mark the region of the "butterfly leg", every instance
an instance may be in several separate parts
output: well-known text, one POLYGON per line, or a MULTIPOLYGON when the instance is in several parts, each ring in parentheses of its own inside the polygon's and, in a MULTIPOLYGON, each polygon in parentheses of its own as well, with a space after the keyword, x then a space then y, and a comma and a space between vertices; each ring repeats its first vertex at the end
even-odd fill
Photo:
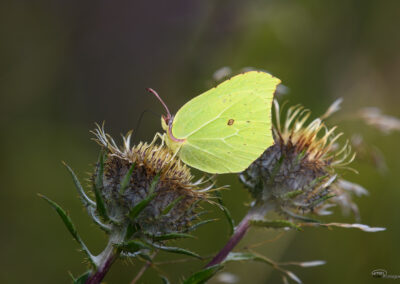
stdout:
POLYGON ((161 146, 164 146, 164 135, 162 135, 158 132, 157 132, 154 137, 152 141, 149 145, 149 147, 153 146, 157 140, 157 139, 161 139, 161 146))

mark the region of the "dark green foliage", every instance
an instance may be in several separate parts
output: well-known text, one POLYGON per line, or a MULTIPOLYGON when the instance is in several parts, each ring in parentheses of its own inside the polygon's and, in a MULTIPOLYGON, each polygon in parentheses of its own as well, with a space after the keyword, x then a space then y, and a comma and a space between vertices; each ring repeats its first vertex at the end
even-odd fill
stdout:
POLYGON ((128 186, 130 182, 130 180, 132 176, 133 170, 135 169, 136 163, 132 163, 132 164, 122 181, 120 185, 120 189, 119 190, 120 194, 123 194, 128 186))
POLYGON ((192 235, 183 233, 169 233, 171 234, 167 234, 155 236, 151 236, 154 241, 163 241, 176 239, 185 238, 196 238, 192 235))
POLYGON ((185 249, 177 247, 173 247, 165 246, 159 244, 153 243, 149 243, 149 245, 150 245, 157 249, 164 251, 173 253, 186 255, 196 257, 194 258, 202 259, 199 255, 195 253, 185 249))
POLYGON ((85 207, 91 206, 95 206, 97 204, 89 198, 86 194, 82 186, 74 172, 67 164, 63 162, 63 164, 67 169, 70 173, 73 179, 73 181, 80 197, 85 207))
POLYGON ((143 242, 139 240, 132 240, 125 242, 120 245, 118 245, 118 248, 125 252, 134 253, 142 249, 151 249, 151 247, 143 242))
POLYGON ((80 245, 82 249, 85 253, 93 265, 94 265, 94 260, 93 262, 92 256, 90 252, 79 235, 71 219, 65 211, 56 203, 45 196, 40 194, 38 194, 38 196, 45 200, 52 208, 56 210, 57 214, 59 215, 63 222, 66 227, 73 237, 80 245))
POLYGON ((210 279, 219 271, 224 267, 221 265, 216 265, 204 269, 200 271, 195 273, 184 281, 182 284, 201 284, 205 283, 210 279))
POLYGON ((92 272, 92 270, 91 272, 90 270, 86 272, 77 278, 75 280, 73 277, 73 284, 85 284, 87 280, 90 276, 92 272))
POLYGON ((222 196, 220 192, 219 191, 215 191, 215 195, 219 204, 219 208, 222 210, 228 222, 229 226, 229 235, 231 235, 233 234, 235 225, 230 212, 227 207, 223 204, 222 196))
POLYGON ((101 191, 103 187, 104 162, 104 155, 102 151, 101 151, 99 155, 99 156, 95 178, 93 185, 94 193, 95 191, 96 201, 96 209, 98 213, 104 220, 108 221, 110 219, 109 218, 105 204, 101 194, 101 191))

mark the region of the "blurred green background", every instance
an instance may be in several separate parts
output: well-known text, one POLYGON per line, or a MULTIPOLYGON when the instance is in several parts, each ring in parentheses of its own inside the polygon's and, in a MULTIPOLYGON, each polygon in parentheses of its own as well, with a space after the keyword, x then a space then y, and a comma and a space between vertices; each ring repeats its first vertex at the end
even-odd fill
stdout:
MULTIPOLYGON (((349 229, 308 229, 303 232, 287 233, 276 241, 255 249, 276 260, 285 261, 327 260, 326 266, 292 270, 306 283, 377 283, 380 279, 371 278, 371 270, 378 268, 386 269, 389 274, 400 275, 400 221, 399 150, 400 136, 399 132, 386 135, 366 125, 354 115, 361 107, 376 106, 389 115, 400 116, 400 1, 349 0, 343 1, 278 1, 274 0, 220 1, 195 0, 165 1, 6 1, 0 2, 0 155, 1 196, 0 201, 1 232, 0 237, 0 283, 69 283, 68 270, 77 276, 86 269, 76 245, 54 212, 35 193, 44 193, 68 210, 85 241, 94 252, 100 252, 106 242, 103 233, 92 225, 81 206, 69 175, 60 162, 65 160, 84 180, 96 160, 99 147, 91 140, 95 122, 106 121, 106 130, 115 136, 134 128, 142 111, 149 109, 158 113, 164 112, 159 103, 145 91, 145 86, 156 89, 174 112, 189 99, 214 85, 212 75, 219 67, 228 66, 236 73, 248 66, 267 70, 281 79, 290 92, 284 97, 292 104, 301 103, 312 110, 315 116, 321 115, 335 98, 344 97, 343 112, 332 119, 349 138, 359 132, 370 145, 380 148, 386 160, 388 171, 381 173, 367 159, 359 160, 353 165, 361 174, 346 173, 345 178, 365 186, 370 192, 369 196, 358 199, 363 224, 386 227, 387 231, 373 234, 349 229)), ((221 213, 215 212, 220 221, 199 229, 196 240, 179 242, 183 246, 205 255, 215 253, 227 241, 228 227, 221 213)), ((280 283, 279 274, 262 264, 242 263, 227 266, 226 271, 236 274, 240 283, 280 283)), ((220 184, 232 184, 232 190, 223 193, 226 202, 237 222, 244 215, 249 197, 234 175, 221 177, 220 184)), ((106 283, 129 283, 141 265, 120 261, 114 265, 106 279, 106 283)), ((182 275, 186 276, 203 265, 199 261, 190 261, 180 264, 159 265, 158 269, 175 283, 182 275)), ((160 117, 147 114, 138 129, 135 141, 150 141, 156 131, 160 131, 160 117)), ((237 248, 275 237, 278 232, 253 230, 237 248)), ((155 270, 148 270, 142 279, 142 283, 161 283, 155 270)), ((354 221, 353 216, 343 217, 340 210, 325 220, 354 221)), ((162 255, 158 261, 170 259, 162 255)))

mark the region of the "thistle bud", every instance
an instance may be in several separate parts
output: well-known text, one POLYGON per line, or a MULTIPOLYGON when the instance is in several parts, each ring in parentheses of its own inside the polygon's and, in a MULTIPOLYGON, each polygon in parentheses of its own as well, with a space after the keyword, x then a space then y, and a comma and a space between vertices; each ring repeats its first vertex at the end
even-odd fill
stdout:
MULTIPOLYGON (((295 106, 287 109, 286 118, 282 121, 278 102, 274 101, 275 117, 273 132, 275 144, 267 149, 247 170, 240 174, 240 179, 250 191, 257 204, 261 205, 267 203, 275 205, 275 210, 290 214, 297 211, 302 213, 311 212, 318 212, 326 200, 335 197, 335 194, 341 193, 339 180, 336 170, 347 166, 354 158, 350 148, 347 143, 341 148, 337 146, 336 141, 343 133, 334 134, 335 127, 328 129, 320 117, 307 124, 310 112, 301 106, 295 106)), ((327 113, 333 113, 329 109, 327 113)))
POLYGON ((95 132, 97 142, 106 149, 103 164, 98 164, 92 179, 95 184, 98 179, 101 185, 99 189, 101 197, 104 202, 104 208, 111 223, 132 225, 136 230, 133 237, 146 238, 150 241, 164 235, 188 232, 192 222, 196 217, 199 201, 207 200, 207 191, 210 187, 200 190, 198 183, 193 183, 193 178, 188 167, 183 164, 180 160, 172 156, 171 152, 163 145, 140 143, 136 146, 130 148, 130 133, 124 137, 124 148, 119 148, 110 135, 106 134, 103 128, 98 127, 95 132))
POLYGON ((135 258, 139 256, 148 260, 155 256, 156 252, 160 250, 188 255, 200 258, 197 254, 182 248, 166 246, 167 241, 173 239, 191 237, 187 232, 214 220, 206 220, 193 225, 191 223, 203 212, 198 212, 200 201, 208 201, 208 195, 207 191, 213 188, 214 183, 202 188, 207 182, 198 181, 194 183, 190 170, 163 145, 140 143, 136 146, 130 147, 131 132, 123 137, 124 147, 118 147, 111 136, 105 133, 104 128, 98 126, 94 132, 97 141, 103 148, 91 180, 95 197, 95 201, 88 196, 72 169, 65 164, 72 177, 82 202, 93 221, 108 234, 108 243, 104 250, 98 255, 93 255, 81 237, 68 214, 57 203, 42 195, 38 195, 44 199, 54 208, 73 237, 79 244, 92 268, 77 279, 73 278, 75 283, 82 283, 91 284, 100 283, 114 261, 120 256, 135 258))

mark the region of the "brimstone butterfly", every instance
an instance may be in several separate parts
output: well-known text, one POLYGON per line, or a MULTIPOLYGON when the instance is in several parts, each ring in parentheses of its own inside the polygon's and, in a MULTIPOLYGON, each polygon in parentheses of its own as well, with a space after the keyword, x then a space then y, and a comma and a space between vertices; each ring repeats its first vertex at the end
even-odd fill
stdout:
POLYGON ((221 174, 242 172, 268 148, 273 142, 271 127, 271 109, 274 92, 280 80, 267 73, 252 71, 235 76, 187 102, 173 117, 165 104, 153 89, 148 89, 161 101, 167 112, 167 116, 162 116, 162 127, 166 132, 162 137, 168 147, 185 163, 204 172, 221 174))

